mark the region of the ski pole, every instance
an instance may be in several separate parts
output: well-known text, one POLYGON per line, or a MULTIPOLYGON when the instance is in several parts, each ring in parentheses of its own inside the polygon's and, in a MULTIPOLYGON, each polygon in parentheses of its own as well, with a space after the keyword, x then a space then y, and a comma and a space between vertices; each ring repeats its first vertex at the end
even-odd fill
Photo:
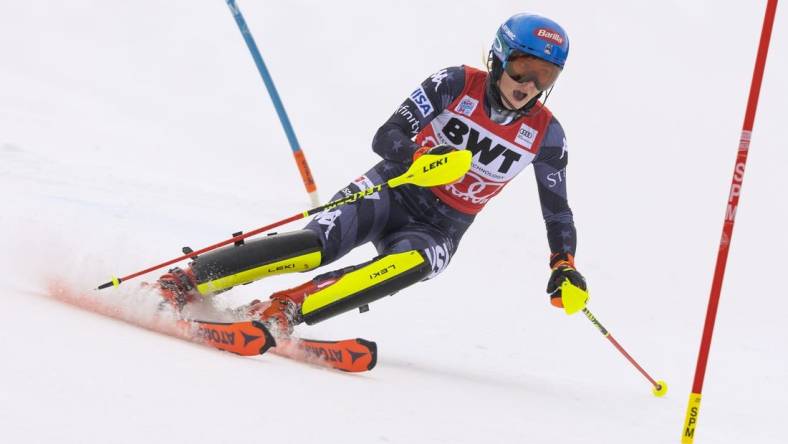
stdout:
POLYGON ((693 383, 687 406, 681 439, 681 444, 693 444, 698 419, 704 380, 722 286, 739 200, 757 107, 777 4, 777 0, 769 0, 766 7, 758 49, 739 144, 727 205, 712 282, 702 336, 697 359, 693 383))
POLYGON ((319 202, 316 185, 304 153, 301 148, 283 104, 268 70, 245 20, 235 0, 225 0, 245 41, 265 85, 286 135, 306 190, 310 197, 311 204, 316 206, 319 202))
POLYGON ((610 333, 587 308, 583 308, 582 312, 613 345, 652 385, 652 393, 658 397, 664 396, 667 391, 667 385, 665 381, 661 380, 657 381, 648 374, 636 361, 618 342, 610 333))
POLYGON ((109 281, 98 286, 98 290, 113 286, 117 287, 123 282, 139 276, 175 263, 242 240, 294 221, 308 217, 329 209, 348 204, 352 204, 361 201, 365 197, 381 191, 386 188, 393 188, 406 184, 427 187, 437 186, 453 182, 461 178, 470 169, 472 154, 469 150, 459 150, 440 155, 432 154, 425 154, 416 159, 406 172, 381 184, 374 185, 344 198, 305 211, 271 224, 253 230, 195 251, 190 251, 181 256, 120 278, 114 277, 109 281))
POLYGON ((623 347, 618 342, 590 311, 586 306, 589 297, 588 292, 574 285, 567 279, 561 284, 561 295, 562 301, 565 311, 569 316, 581 310, 586 317, 610 342, 653 386, 652 393, 658 397, 664 396, 667 391, 667 383, 663 380, 658 381, 651 377, 623 347))

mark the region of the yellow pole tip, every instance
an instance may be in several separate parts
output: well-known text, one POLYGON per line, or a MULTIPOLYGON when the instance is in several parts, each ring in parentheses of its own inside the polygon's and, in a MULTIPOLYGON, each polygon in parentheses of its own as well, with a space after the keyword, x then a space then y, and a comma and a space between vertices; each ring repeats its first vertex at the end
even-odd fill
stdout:
POLYGON ((661 380, 657 381, 657 386, 653 387, 652 392, 654 396, 659 397, 663 397, 667 392, 668 388, 666 383, 664 380, 661 380))

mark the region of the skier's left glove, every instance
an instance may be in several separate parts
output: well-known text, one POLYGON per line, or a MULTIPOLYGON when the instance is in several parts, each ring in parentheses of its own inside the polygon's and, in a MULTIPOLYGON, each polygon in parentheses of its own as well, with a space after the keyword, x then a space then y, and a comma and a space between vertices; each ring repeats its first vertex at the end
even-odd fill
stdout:
POLYGON ((550 296, 550 301, 553 306, 560 308, 564 308, 561 286, 568 279, 570 283, 584 291, 587 290, 585 278, 574 268, 574 257, 570 254, 561 253, 563 254, 555 254, 551 257, 550 264, 552 271, 548 283, 546 291, 550 296))
POLYGON ((440 144, 435 146, 423 146, 419 148, 414 152, 413 157, 414 161, 420 157, 425 154, 431 154, 440 155, 449 153, 458 149, 448 144, 440 144))

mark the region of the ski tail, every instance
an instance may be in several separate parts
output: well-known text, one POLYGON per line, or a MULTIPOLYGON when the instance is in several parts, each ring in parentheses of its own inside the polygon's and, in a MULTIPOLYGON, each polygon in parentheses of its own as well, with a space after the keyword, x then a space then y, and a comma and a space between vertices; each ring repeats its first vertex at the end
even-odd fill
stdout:
POLYGON ((269 352, 298 361, 348 372, 365 372, 373 369, 377 362, 377 343, 360 338, 341 340, 319 340, 288 337, 275 338, 263 323, 256 321, 233 322, 227 323, 198 320, 179 320, 184 338, 243 356, 254 356, 269 352))
POLYGON ((262 354, 276 346, 276 341, 265 325, 257 321, 236 322, 226 323, 196 320, 188 321, 179 321, 191 340, 209 345, 221 350, 227 351, 244 356, 252 356, 262 354))
POLYGON ((353 339, 331 341, 289 338, 290 339, 279 339, 276 348, 272 349, 272 353, 300 361, 348 372, 365 372, 373 369, 377 362, 377 346, 375 342, 359 338, 353 339))

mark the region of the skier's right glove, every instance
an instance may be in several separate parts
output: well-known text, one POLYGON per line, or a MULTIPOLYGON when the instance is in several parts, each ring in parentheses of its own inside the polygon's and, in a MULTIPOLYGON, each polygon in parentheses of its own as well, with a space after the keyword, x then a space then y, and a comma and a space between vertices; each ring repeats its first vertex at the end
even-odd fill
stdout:
POLYGON ((434 146, 423 146, 419 148, 414 152, 412 160, 414 161, 425 154, 431 154, 440 155, 449 153, 458 149, 450 145, 446 144, 442 144, 434 146))
POLYGON ((583 276, 574 267, 574 257, 570 254, 556 254, 551 257, 550 263, 552 271, 548 283, 546 291, 550 296, 550 301, 552 305, 558 308, 564 308, 561 286, 567 280, 573 285, 584 291, 587 290, 586 282, 583 276))

